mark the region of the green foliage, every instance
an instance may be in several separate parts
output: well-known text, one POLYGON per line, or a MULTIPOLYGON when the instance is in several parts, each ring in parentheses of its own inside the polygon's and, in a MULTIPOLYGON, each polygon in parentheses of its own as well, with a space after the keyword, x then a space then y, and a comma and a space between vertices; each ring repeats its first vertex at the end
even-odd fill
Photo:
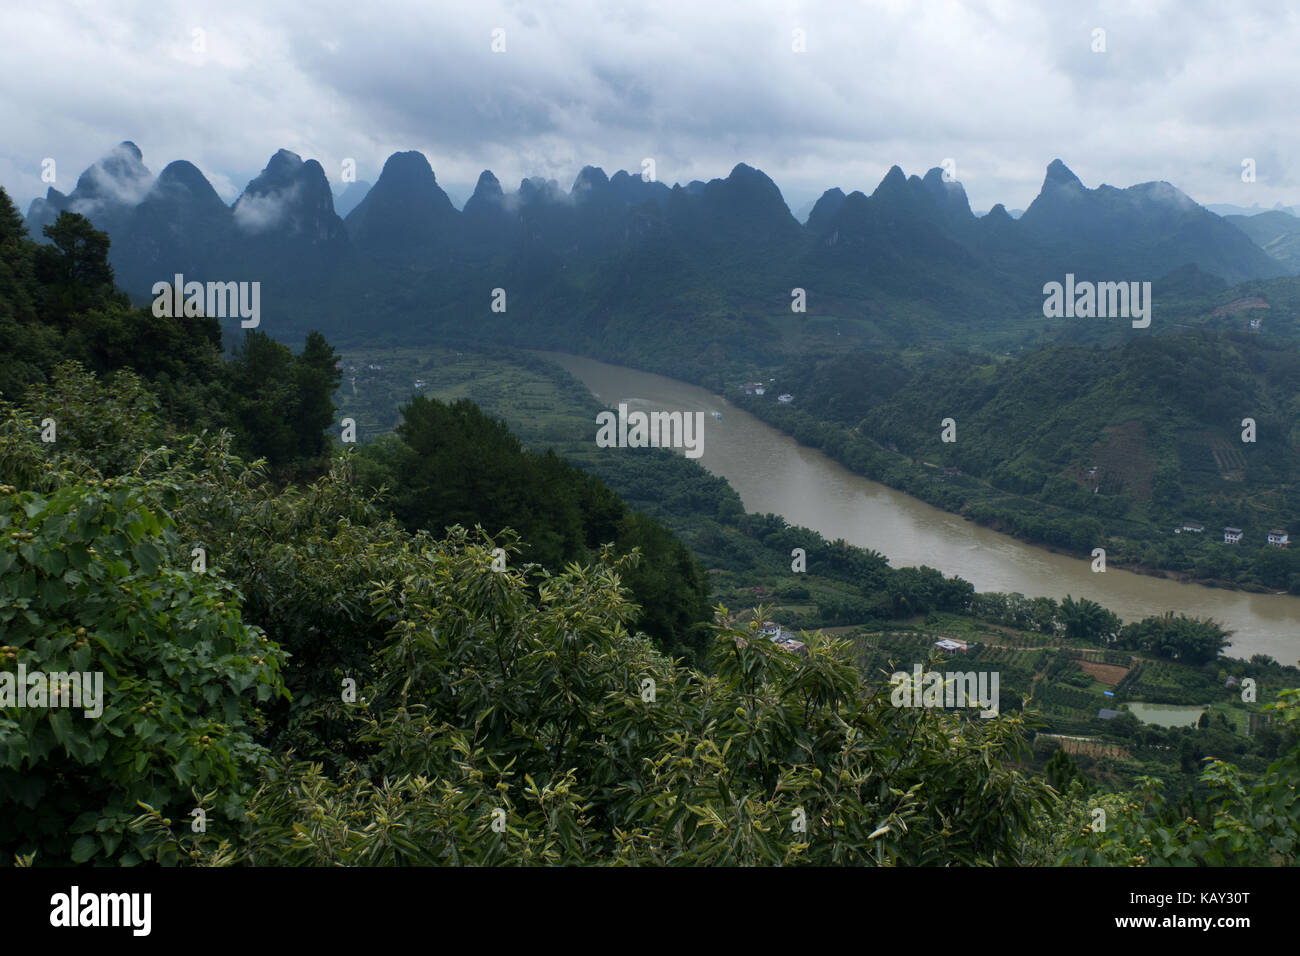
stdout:
POLYGON ((132 470, 140 453, 162 439, 162 425, 156 415, 158 403, 141 378, 129 371, 121 372, 111 393, 77 362, 65 362, 53 369, 51 382, 34 385, 27 392, 25 406, 38 421, 28 421, 11 406, 7 407, 8 417, 4 427, 14 440, 34 428, 32 435, 43 431, 40 422, 52 421, 54 441, 45 443, 41 457, 22 453, 26 445, 11 445, 10 476, 29 485, 38 481, 41 471, 62 468, 118 476, 132 470))
POLYGON ((495 535, 511 528, 525 544, 520 548, 522 558, 558 573, 568 562, 589 560, 605 544, 614 544, 619 554, 638 549, 641 559, 626 569, 625 580, 642 609, 637 624, 671 652, 701 658, 708 647, 705 626, 709 616, 705 575, 691 552, 653 519, 631 511, 599 480, 576 469, 550 451, 540 455, 525 451, 503 422, 490 417, 469 400, 446 403, 418 395, 403 407, 396 438, 383 439, 362 448, 357 473, 372 489, 386 488, 394 514, 408 530, 424 529, 437 536, 451 526, 482 526, 495 535))
MULTIPOLYGON (((1013 757, 1022 738, 1020 719, 968 720, 956 715, 894 708, 846 663, 844 644, 815 647, 806 661, 739 627, 717 627, 713 677, 664 658, 645 637, 629 632, 636 613, 622 582, 635 562, 608 549, 589 568, 571 564, 555 575, 512 559, 504 572, 493 570, 495 542, 452 528, 445 542, 407 533, 376 516, 349 476, 347 457, 304 490, 279 490, 260 482, 259 471, 230 456, 220 440, 188 439, 177 448, 151 448, 149 429, 122 435, 113 450, 134 478, 98 478, 105 450, 71 447, 53 469, 35 468, 46 453, 29 413, 9 410, 16 425, 3 434, 5 473, 36 473, 48 490, 11 493, 16 523, 33 528, 45 547, 33 551, 34 562, 51 562, 67 529, 51 524, 64 507, 86 508, 99 501, 90 539, 107 568, 59 619, 62 597, 32 571, 38 600, 12 611, 37 632, 16 642, 19 654, 37 646, 44 662, 80 638, 127 634, 133 669, 114 657, 118 676, 134 674, 136 694, 108 681, 108 707, 89 737, 113 724, 120 704, 137 734, 110 742, 104 759, 77 782, 77 794, 112 793, 104 807, 80 804, 76 814, 47 790, 36 808, 50 814, 39 830, 21 808, 4 846, 50 862, 89 852, 88 833, 107 833, 113 850, 134 859, 322 863, 326 862, 1014 862, 1025 851, 1026 825, 1049 795, 997 757, 1013 757), (280 756, 269 764, 248 736, 257 703, 281 692, 278 674, 303 691, 288 711, 268 711, 265 735, 280 756), (180 835, 166 820, 185 819, 193 805, 212 810, 210 840, 180 835), (169 559, 202 542, 213 560, 204 574, 171 569, 169 559), (151 746, 168 767, 167 788, 132 748, 151 746), (113 746, 127 747, 137 779, 122 790, 113 746), (263 764, 257 791, 243 816, 232 802, 263 764), (355 675, 363 687, 356 703, 343 703, 340 678, 355 675), (128 815, 137 820, 129 842, 114 843, 128 815), (305 766, 287 750, 299 746, 319 767, 305 766), (492 811, 502 809, 505 835, 491 829, 492 811), (284 663, 281 635, 297 655, 284 663), (795 809, 809 829, 791 830, 795 809)), ((0 580, 27 593, 28 560, 19 555, 0 580)), ((70 400, 97 400, 113 416, 114 391, 76 397, 88 383, 70 378, 70 400)))
MULTIPOLYGON (((249 776, 265 756, 252 737, 261 719, 257 707, 283 692, 280 649, 241 617, 238 594, 219 576, 173 567, 174 557, 188 554, 164 508, 176 497, 174 485, 133 477, 98 479, 84 459, 82 469, 57 471, 58 486, 47 492, 0 487, 0 630, 5 634, 4 669, 11 676, 21 664, 27 672, 101 674, 102 715, 66 708, 0 707, 0 845, 17 852, 36 852, 40 862, 139 862, 150 854, 126 829, 142 801, 178 818, 187 815, 200 791, 209 795, 208 809, 238 819, 249 776)), ((6 474, 31 453, 18 445, 38 430, 38 423, 8 407, 6 426, 0 434, 0 464, 6 474)))
POLYGON ((1058 749, 1048 762, 1045 773, 1048 783, 1059 792, 1063 792, 1069 789, 1070 784, 1077 778, 1083 779, 1077 766, 1064 749, 1058 749))
POLYGON ((1168 659, 1179 660, 1192 665, 1200 665, 1216 659, 1223 648, 1228 647, 1230 634, 1214 621, 1206 619, 1191 619, 1181 614, 1175 617, 1172 611, 1162 615, 1149 617, 1125 626, 1119 631, 1118 642, 1120 646, 1149 652, 1168 659))
POLYGON ((887 587, 896 615, 903 616, 928 613, 933 611, 960 612, 966 610, 974 593, 973 585, 958 578, 945 578, 940 571, 923 566, 918 568, 906 567, 894 570, 887 587))
POLYGON ((266 458, 282 477, 297 477, 319 469, 329 445, 325 429, 335 422, 332 397, 340 380, 336 354, 320 334, 310 333, 298 357, 260 332, 250 332, 232 362, 222 362, 220 325, 215 318, 154 316, 151 309, 134 309, 113 286, 108 237, 79 215, 64 213, 44 231, 52 242, 40 246, 26 238, 8 196, 0 192, 0 394, 12 401, 50 380, 58 367, 71 360, 100 375, 130 368, 143 379, 166 423, 191 429, 234 427, 241 452, 266 458))
POLYGON ((1294 866, 1300 857, 1300 737, 1295 733, 1300 712, 1300 690, 1286 690, 1270 708, 1290 738, 1290 748, 1255 781, 1247 780, 1238 768, 1221 759, 1208 758, 1199 779, 1208 792, 1206 799, 1197 806, 1172 804, 1160 796, 1162 782, 1151 778, 1112 813, 1105 833, 1084 832, 1075 838, 1061 858, 1068 864, 1105 865, 1294 866))
POLYGON ((260 331, 248 330, 227 368, 228 372, 230 417, 241 448, 253 457, 266 459, 273 468, 282 470, 291 465, 318 464, 329 446, 324 429, 333 423, 334 406, 331 398, 342 376, 336 367, 337 355, 320 334, 311 333, 301 354, 295 357, 289 348, 260 331))
POLYGON ((96 230, 88 219, 78 214, 63 211, 56 222, 44 228, 44 235, 51 241, 37 250, 35 261, 36 276, 47 288, 51 295, 58 295, 68 305, 83 304, 113 291, 113 271, 108 262, 109 240, 107 234, 96 230))
MULTIPOLYGON (((1146 862, 1145 833, 1173 832, 1169 860, 1294 862, 1295 706, 1257 736, 1278 760, 1255 782, 1230 767, 1204 783, 1223 792, 1213 824, 1202 801, 1186 812, 1214 835, 1171 829, 1172 805, 1102 844, 1075 841, 1083 770, 1058 755, 1047 773, 1067 803, 1024 767, 1028 721, 1007 704, 993 720, 893 705, 871 669, 854 666, 847 643, 812 636, 805 655, 788 652, 719 607, 710 621, 701 569, 678 538, 555 455, 528 454, 503 425, 472 406, 415 401, 400 434, 363 452, 328 455, 323 435, 338 378, 332 348, 311 336, 299 356, 255 333, 227 366, 216 355, 219 339, 124 307, 99 280, 100 241, 69 219, 36 278, 35 253, 0 201, 0 324, 34 333, 3 347, 24 404, 0 406, 0 568, 0 671, 102 671, 105 709, 97 720, 62 707, 0 709, 0 851, 24 864, 71 862, 253 864, 1038 864, 1072 852, 1080 862, 1146 862), (209 833, 195 835, 186 824, 193 808, 208 812, 209 833), (402 521, 384 517, 373 494, 383 485, 402 521), (177 430, 238 420, 239 434, 177 430), (57 441, 40 440, 42 419, 57 422, 57 441), (1265 843, 1240 828, 1258 824, 1265 843)), ((775 516, 748 515, 689 464, 663 456, 619 457, 617 473, 645 488, 664 475, 679 514, 708 514, 714 545, 740 564, 786 569, 791 547, 804 547, 816 572, 787 593, 859 620, 915 613, 976 613, 1024 630, 1013 647, 987 649, 1017 681, 1040 677, 1058 705, 1075 709, 1088 694, 1068 653, 1039 649, 1062 639, 1128 645, 1181 662, 1215 658, 1224 636, 1211 622, 1153 619, 1122 629, 1094 603, 982 594, 929 568, 892 570, 881 556, 790 527, 775 516)), ((1186 738, 1189 762, 1235 741, 1214 725, 1186 738)), ((1236 669, 1274 682, 1290 672, 1260 659, 1236 669)), ((1126 730, 1135 748, 1150 734, 1134 722, 1126 730)))
POLYGON ((1118 616, 1103 607, 1097 602, 1082 598, 1077 601, 1067 594, 1066 598, 1060 603, 1060 618, 1064 628, 1065 635, 1070 638, 1107 645, 1115 641, 1121 629, 1121 622, 1118 616))
POLYGON ((492 572, 491 542, 475 543, 459 529, 405 558, 402 577, 376 581, 370 595, 374 613, 390 630, 376 657, 375 678, 355 704, 325 703, 367 748, 357 763, 331 776, 317 766, 288 763, 268 770, 240 835, 206 854, 205 861, 260 864, 572 863, 673 864, 1016 863, 1025 853, 1029 821, 1052 800, 1048 791, 1001 761, 1016 754, 1024 731, 1019 717, 973 720, 945 712, 891 707, 888 692, 868 690, 837 642, 820 645, 804 660, 758 637, 753 627, 718 626, 713 677, 674 665, 625 629, 632 611, 619 585, 619 563, 608 554, 596 565, 541 579, 535 595, 523 570, 492 572))

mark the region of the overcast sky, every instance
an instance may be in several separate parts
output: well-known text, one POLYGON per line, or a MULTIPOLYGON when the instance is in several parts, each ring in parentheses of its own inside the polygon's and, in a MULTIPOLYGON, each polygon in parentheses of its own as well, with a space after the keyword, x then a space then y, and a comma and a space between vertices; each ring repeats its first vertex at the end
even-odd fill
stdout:
POLYGON ((1201 203, 1300 203, 1300 130, 1294 101, 1300 86, 1300 14, 1288 2, 985 2, 780 2, 776 0, 528 0, 330 0, 292 5, 264 0, 173 2, 166 0, 24 0, 4 8, 0 92, 0 181, 23 207, 44 190, 41 160, 55 158, 58 188, 68 193, 83 169, 121 140, 134 140, 154 174, 175 158, 196 163, 229 202, 281 146, 318 161, 336 183, 345 157, 355 159, 358 177, 372 182, 393 150, 419 149, 459 205, 483 168, 491 168, 509 190, 526 174, 558 179, 567 188, 583 164, 640 172, 643 157, 654 157, 658 179, 670 183, 723 176, 741 160, 770 174, 794 211, 830 186, 871 191, 893 163, 917 175, 951 157, 976 210, 1025 207, 1037 193, 1048 162, 1061 157, 1088 186, 1169 180, 1201 203), (1242 161, 1255 160, 1256 183, 1242 183, 1242 161), (505 52, 493 52, 493 30, 504 30, 505 52), (1093 52, 1098 27, 1104 31, 1105 52, 1093 52), (807 52, 794 51, 800 29, 807 52))

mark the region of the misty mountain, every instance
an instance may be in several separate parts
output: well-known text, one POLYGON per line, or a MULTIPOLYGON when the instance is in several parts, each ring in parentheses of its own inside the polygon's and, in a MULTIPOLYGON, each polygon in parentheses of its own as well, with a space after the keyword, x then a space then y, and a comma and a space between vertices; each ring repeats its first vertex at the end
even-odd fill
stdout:
POLYGON ((806 225, 809 217, 818 200, 810 199, 805 202, 793 211, 796 220, 802 224, 806 225))
POLYGON ((343 220, 334 211, 333 196, 322 166, 315 160, 304 161, 296 153, 282 149, 273 155, 261 173, 249 182, 230 210, 234 226, 233 241, 215 266, 227 275, 212 277, 262 282, 274 292, 312 288, 334 274, 352 252, 343 220))
POLYGON ((674 188, 668 207, 669 217, 678 232, 697 242, 711 244, 737 241, 749 244, 779 243, 792 240, 800 234, 801 227, 788 208, 776 184, 762 172, 740 162, 725 179, 715 179, 703 184, 690 184, 686 189, 674 188))
POLYGON ((423 153, 413 152, 394 153, 387 161, 377 182, 346 218, 347 231, 358 251, 377 258, 416 258, 425 256, 433 249, 450 243, 459 216, 445 193, 437 184, 435 175, 423 153))
POLYGON ((1253 216, 1272 211, 1287 213, 1294 216, 1300 216, 1300 206, 1286 206, 1280 203, 1269 209, 1256 203, 1248 207, 1229 204, 1205 204, 1205 208, 1212 212, 1225 218, 1232 215, 1245 216, 1253 216))
POLYGON ((367 181, 359 180, 347 184, 344 188, 335 193, 334 202, 336 213, 345 220, 349 213, 359 205, 373 185, 367 181))
POLYGON ((497 177, 488 169, 481 173, 473 192, 463 207, 462 214, 464 233, 468 240, 487 245, 492 244, 494 239, 503 240, 514 224, 513 203, 508 207, 504 192, 497 177))
POLYGON ((1223 218, 1247 236, 1261 249, 1280 263, 1290 275, 1300 273, 1300 218, 1285 211, 1275 210, 1249 215, 1230 215, 1223 218))
POLYGON ((124 141, 85 170, 80 176, 72 192, 65 196, 51 186, 45 198, 34 200, 29 208, 27 223, 30 234, 40 238, 43 227, 54 222, 60 212, 66 210, 86 216, 102 230, 114 235, 120 232, 130 218, 132 211, 147 195, 153 183, 153 176, 143 163, 141 151, 131 141, 124 141))
POLYGON ((1040 194, 1018 220, 999 204, 982 217, 974 215, 963 187, 936 168, 916 177, 894 166, 870 195, 828 188, 799 223, 770 176, 741 162, 725 178, 669 186, 632 173, 584 166, 567 190, 553 179, 525 178, 510 192, 486 169, 461 211, 456 209, 420 152, 395 152, 372 187, 352 182, 339 198, 361 197, 342 220, 321 164, 280 149, 228 208, 195 166, 172 162, 154 182, 137 148, 125 142, 87 170, 67 197, 53 189, 28 212, 33 235, 62 209, 83 209, 113 240, 111 258, 123 287, 143 300, 154 282, 180 272, 197 279, 264 281, 264 311, 275 335, 293 339, 316 327, 345 342, 363 320, 367 335, 454 336, 542 347, 559 345, 617 355, 647 327, 656 330, 654 348, 768 360, 791 344, 782 324, 799 323, 798 347, 830 348, 1041 335, 1042 285, 1065 275, 1131 281, 1187 274, 1203 285, 1274 277, 1287 270, 1239 228, 1199 206, 1167 182, 1087 189, 1059 159, 1048 167, 1040 194), (495 288, 508 290, 508 313, 490 311, 495 288), (805 289, 807 312, 791 312, 792 289, 805 289))
POLYGON ((959 185, 953 190, 938 180, 939 170, 931 170, 925 179, 907 176, 894 165, 869 197, 858 190, 845 195, 839 189, 826 192, 811 212, 806 228, 816 242, 803 259, 817 278, 816 286, 848 299, 878 292, 903 298, 912 290, 926 290, 918 297, 945 308, 960 308, 963 302, 977 312, 986 312, 993 301, 1002 299, 1006 289, 989 280, 984 264, 971 245, 977 223, 959 185))
POLYGON ((1167 182, 1148 182, 1121 189, 1105 185, 1089 190, 1058 158, 1049 165, 1041 192, 1018 221, 1040 264, 1054 274, 1071 271, 1081 276, 1153 280, 1188 262, 1231 283, 1283 274, 1281 267, 1241 233, 1167 182))
POLYGON ((119 284, 128 289, 145 289, 161 279, 156 264, 166 262, 171 271, 193 276, 206 276, 222 268, 237 243, 232 213, 199 169, 189 162, 181 160, 169 164, 121 226, 110 232, 113 242, 113 260, 119 284))

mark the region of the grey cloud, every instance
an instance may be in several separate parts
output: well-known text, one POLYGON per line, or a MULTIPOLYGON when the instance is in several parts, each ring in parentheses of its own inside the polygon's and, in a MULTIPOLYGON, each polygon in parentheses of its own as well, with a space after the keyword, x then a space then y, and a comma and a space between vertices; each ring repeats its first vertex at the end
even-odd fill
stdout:
POLYGON ((278 147, 319 159, 335 183, 344 157, 355 158, 359 178, 374 180, 390 152, 409 149, 425 151, 441 182, 472 185, 483 168, 493 169, 505 184, 536 175, 569 185, 584 164, 637 172, 642 157, 654 156, 662 182, 720 177, 741 160, 764 170, 781 186, 792 208, 830 187, 870 190, 894 163, 918 174, 952 156, 974 207, 1024 208, 1037 192, 1047 163, 1059 155, 1090 186, 1166 179, 1201 202, 1291 204, 1300 199, 1295 162, 1300 133, 1290 121, 1300 20, 1272 3, 1155 2, 1147 5, 1002 3, 828 3, 801 8, 776 0, 712 4, 667 0, 651 5, 555 0, 542 6, 495 0, 369 4, 329 0, 300 9, 241 0, 209 7, 127 0, 104 9, 37 4, 11 12, 7 26, 24 38, 0 80, 0 180, 24 203, 41 192, 39 158, 54 154, 63 170, 82 169, 112 143, 131 137, 155 169, 183 157, 239 188, 278 147), (1240 159, 1258 159, 1258 183, 1240 183, 1240 159), (207 29, 207 54, 190 51, 190 27, 207 29), (1091 29, 1107 30, 1107 53, 1091 53, 1091 29), (69 72, 47 50, 57 47, 76 59, 79 69, 69 72), (808 53, 791 52, 791 30, 806 30, 808 53), (491 53, 491 30, 506 30, 507 53, 491 53))

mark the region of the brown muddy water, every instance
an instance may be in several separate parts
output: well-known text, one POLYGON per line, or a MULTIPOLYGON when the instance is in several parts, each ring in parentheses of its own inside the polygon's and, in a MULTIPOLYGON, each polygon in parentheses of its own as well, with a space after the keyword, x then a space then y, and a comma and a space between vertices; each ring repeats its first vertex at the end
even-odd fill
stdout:
POLYGON ((665 377, 567 354, 538 352, 576 376, 607 407, 626 402, 630 410, 704 411, 702 466, 727 480, 740 496, 747 511, 779 514, 792 524, 811 528, 829 539, 841 538, 884 554, 894 566, 926 565, 973 582, 977 590, 1013 592, 1059 599, 1069 594, 1098 601, 1128 621, 1168 611, 1215 619, 1234 632, 1228 654, 1242 659, 1261 652, 1289 665, 1300 657, 1300 597, 1230 591, 1128 572, 1111 566, 1105 573, 1093 573, 1090 560, 1059 554, 1013 539, 854 474, 816 450, 804 446, 705 389, 665 377))

